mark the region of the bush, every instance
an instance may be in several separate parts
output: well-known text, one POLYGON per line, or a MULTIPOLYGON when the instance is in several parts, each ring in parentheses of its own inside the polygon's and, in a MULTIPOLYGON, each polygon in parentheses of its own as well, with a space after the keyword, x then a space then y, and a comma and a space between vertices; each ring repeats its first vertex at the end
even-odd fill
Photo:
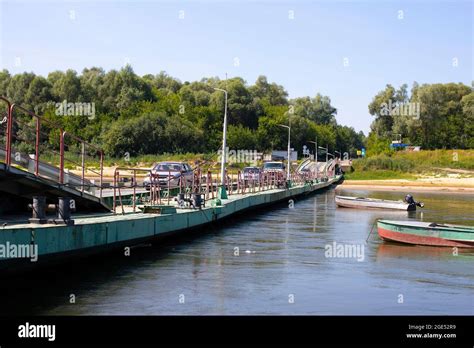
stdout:
POLYGON ((386 170, 402 172, 410 172, 415 168, 415 164, 412 160, 404 158, 396 158, 390 157, 386 155, 377 155, 368 158, 353 160, 353 166, 356 171, 381 170, 386 170))
POLYGON ((227 137, 227 146, 232 150, 252 150, 256 149, 257 143, 255 132, 248 128, 246 128, 241 125, 235 126, 231 124, 228 128, 227 137))
POLYGON ((413 152, 399 151, 395 152, 390 155, 382 154, 353 160, 353 167, 355 171, 363 171, 386 170, 398 172, 423 172, 432 171, 438 168, 451 168, 466 169, 470 170, 474 169, 474 151, 470 150, 424 150, 422 151, 413 152))

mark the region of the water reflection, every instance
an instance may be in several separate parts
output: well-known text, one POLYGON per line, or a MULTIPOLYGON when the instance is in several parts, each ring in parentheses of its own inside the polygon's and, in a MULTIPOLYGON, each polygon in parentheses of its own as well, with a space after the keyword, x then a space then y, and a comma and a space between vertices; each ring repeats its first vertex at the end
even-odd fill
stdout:
MULTIPOLYGON (((10 284, 0 283, 0 307, 3 313, 60 314, 346 314, 474 314, 472 309, 474 276, 472 269, 474 253, 460 249, 457 257, 450 249, 401 245, 382 242, 374 229, 367 243, 366 238, 377 219, 421 219, 441 222, 474 224, 472 210, 474 196, 464 195, 416 194, 415 199, 425 202, 427 208, 416 212, 400 212, 336 208, 334 201, 335 190, 327 190, 319 194, 296 200, 292 210, 285 204, 207 229, 207 233, 156 246, 134 249, 130 258, 125 259, 121 256, 109 257, 99 262, 95 260, 19 280, 10 284), (325 246, 334 242, 364 245, 365 255, 362 263, 353 258, 326 258, 325 246), (402 306, 396 301, 399 293, 404 293, 406 301, 402 306), (72 306, 68 301, 70 293, 76 294, 77 302, 72 306), (294 303, 287 302, 289 294, 294 295, 294 303), (179 302, 183 295, 184 303, 179 302)), ((358 190, 340 193, 348 195, 368 195, 379 198, 402 199, 404 192, 371 192, 358 190)))
POLYGON ((415 260, 419 259, 427 261, 432 260, 446 261, 447 260, 455 260, 460 258, 464 258, 468 259, 474 256, 474 250, 463 248, 443 248, 426 246, 408 245, 389 242, 379 243, 377 247, 377 261, 383 261, 389 259, 398 259, 402 258, 406 260, 415 260))

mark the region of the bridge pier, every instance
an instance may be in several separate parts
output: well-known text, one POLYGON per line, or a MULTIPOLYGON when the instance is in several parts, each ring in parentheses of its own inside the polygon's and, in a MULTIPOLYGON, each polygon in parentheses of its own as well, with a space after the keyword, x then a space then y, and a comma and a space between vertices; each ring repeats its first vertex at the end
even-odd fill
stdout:
POLYGON ((28 219, 30 223, 42 224, 47 223, 46 214, 46 197, 44 196, 33 196, 32 213, 32 218, 28 219))

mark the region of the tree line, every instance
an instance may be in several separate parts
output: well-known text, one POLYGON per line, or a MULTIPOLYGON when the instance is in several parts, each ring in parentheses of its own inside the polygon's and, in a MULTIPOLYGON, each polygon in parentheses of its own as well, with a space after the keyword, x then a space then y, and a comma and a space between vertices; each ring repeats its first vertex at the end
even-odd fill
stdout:
POLYGON ((368 108, 370 113, 375 116, 367 141, 369 153, 378 153, 387 151, 389 144, 394 140, 400 140, 404 143, 420 146, 424 149, 474 149, 474 89, 462 83, 453 83, 419 84, 415 81, 409 93, 407 83, 397 88, 389 84, 374 97, 368 108))
MULTIPOLYGON (((213 88, 220 88, 228 90, 228 145, 230 149, 267 151, 273 149, 287 149, 287 132, 278 124, 292 125, 292 145, 300 154, 304 145, 313 150, 313 146, 307 142, 317 140, 322 147, 328 145, 330 149, 355 154, 356 150, 364 146, 365 138, 363 132, 357 132, 351 127, 339 125, 336 121, 337 109, 332 105, 329 97, 318 93, 313 97, 288 98, 288 94, 284 87, 268 80, 265 76, 259 76, 254 84, 250 85, 240 77, 223 80, 213 77, 191 82, 182 82, 164 72, 154 75, 138 76, 129 65, 119 70, 106 71, 99 67, 86 68, 79 74, 73 70, 51 72, 46 77, 26 72, 12 75, 6 70, 0 71, 0 94, 15 102, 60 125, 67 131, 103 148, 108 156, 120 157, 127 153, 133 156, 149 154, 176 153, 215 153, 221 146, 224 105, 224 93, 213 88), (68 103, 93 103, 94 116, 58 113, 58 107, 68 103)), ((56 130, 50 129, 50 136, 46 136, 41 140, 57 147, 56 130)), ((27 121, 32 122, 24 115, 18 115, 27 121)))

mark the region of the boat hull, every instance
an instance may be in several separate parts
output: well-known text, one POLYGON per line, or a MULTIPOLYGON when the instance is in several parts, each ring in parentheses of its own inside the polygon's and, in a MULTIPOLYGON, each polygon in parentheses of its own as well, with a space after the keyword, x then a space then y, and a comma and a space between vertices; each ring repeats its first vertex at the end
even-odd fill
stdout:
POLYGON ((409 244, 430 246, 445 247, 474 248, 474 233, 466 232, 462 232, 446 229, 441 229, 418 226, 406 226, 386 223, 378 221, 378 234, 382 240, 409 244))
POLYGON ((416 210, 416 206, 406 203, 399 201, 390 201, 370 199, 364 199, 352 197, 348 197, 336 196, 335 201, 338 206, 347 208, 368 209, 383 209, 398 210, 405 211, 416 210))

